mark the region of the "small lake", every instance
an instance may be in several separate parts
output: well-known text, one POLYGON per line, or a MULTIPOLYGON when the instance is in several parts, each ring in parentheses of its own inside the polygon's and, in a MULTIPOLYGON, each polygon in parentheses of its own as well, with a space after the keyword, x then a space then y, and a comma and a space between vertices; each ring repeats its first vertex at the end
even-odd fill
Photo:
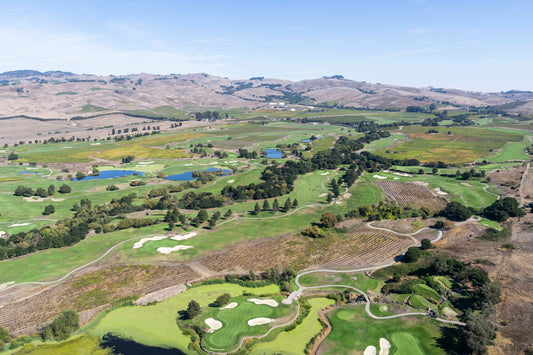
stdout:
POLYGON ((101 343, 101 347, 105 349, 112 349, 112 354, 135 355, 143 355, 147 354, 154 355, 185 355, 185 353, 178 349, 170 349, 148 346, 135 342, 134 340, 122 338, 116 335, 108 333, 103 336, 101 343))
MULTIPOLYGON (((302 140, 302 142, 307 143, 312 142, 312 139, 306 139, 302 140)), ((322 136, 315 136, 316 139, 320 139, 324 137, 322 136)))
MULTIPOLYGON (((81 181, 91 180, 106 179, 111 179, 121 177, 134 175, 138 175, 142 177, 145 177, 144 173, 139 171, 131 170, 108 170, 104 171, 100 171, 99 175, 95 176, 89 175, 82 179, 81 181)), ((72 181, 80 181, 76 178, 73 178, 72 181)))
POLYGON ((36 172, 32 172, 24 171, 25 172, 20 172, 19 175, 37 175, 40 173, 36 172))
POLYGON ((281 150, 275 149, 270 148, 268 149, 264 149, 264 150, 266 153, 267 158, 277 159, 281 159, 283 156, 283 154, 281 150))
MULTIPOLYGON (((181 174, 170 175, 166 177, 167 180, 178 181, 188 181, 195 180, 197 179, 193 177, 193 171, 189 171, 181 174)), ((233 171, 226 169, 221 169, 213 167, 212 167, 205 170, 197 171, 200 172, 205 172, 222 171, 224 176, 225 175, 231 175, 233 171)))

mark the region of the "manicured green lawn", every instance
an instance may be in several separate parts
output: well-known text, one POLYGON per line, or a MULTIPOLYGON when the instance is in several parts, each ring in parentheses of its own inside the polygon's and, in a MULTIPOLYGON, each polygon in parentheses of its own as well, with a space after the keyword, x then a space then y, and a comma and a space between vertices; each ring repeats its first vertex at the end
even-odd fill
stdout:
POLYGON ((196 353, 187 348, 190 341, 189 337, 183 334, 176 323, 178 312, 186 309, 189 301, 196 300, 202 307, 206 307, 224 293, 228 293, 234 297, 241 295, 244 291, 253 293, 257 295, 274 293, 279 292, 279 287, 275 285, 253 289, 248 289, 232 284, 218 284, 196 287, 192 288, 178 295, 151 306, 134 306, 119 308, 112 311, 99 320, 97 324, 87 327, 87 333, 101 337, 110 332, 132 339, 139 343, 152 346, 176 348, 189 354, 196 353))
POLYGON ((445 354, 444 350, 438 347, 436 340, 442 335, 440 329, 443 325, 428 317, 419 317, 397 318, 385 320, 375 320, 367 316, 364 310, 364 306, 342 306, 328 315, 333 329, 321 347, 325 354, 337 354, 362 353, 368 346, 373 345, 379 350, 379 338, 386 338, 392 345, 390 354, 445 354))
POLYGON ((309 315, 295 329, 288 332, 282 332, 272 341, 264 343, 261 343, 253 347, 250 354, 256 355, 271 354, 277 354, 298 355, 303 353, 306 345, 310 341, 314 335, 318 334, 322 328, 322 326, 318 319, 318 311, 334 303, 333 300, 322 298, 313 298, 308 300, 311 307, 309 315))

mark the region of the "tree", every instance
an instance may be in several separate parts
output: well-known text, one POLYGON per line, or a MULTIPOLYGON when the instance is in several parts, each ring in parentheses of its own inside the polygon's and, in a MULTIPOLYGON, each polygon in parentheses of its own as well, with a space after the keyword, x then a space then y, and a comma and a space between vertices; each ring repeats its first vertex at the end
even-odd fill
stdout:
POLYGON ((322 226, 326 228, 330 228, 334 227, 337 222, 337 217, 331 213, 327 212, 323 214, 322 213, 321 222, 322 226))
POLYGON ((464 335, 467 347, 470 349, 469 353, 476 355, 482 355, 487 353, 487 346, 491 345, 493 340, 496 336, 494 328, 490 322, 489 317, 492 312, 488 311, 486 306, 485 309, 480 313, 469 313, 466 319, 466 326, 464 330, 464 335))
POLYGON ((298 202, 296 198, 293 200, 292 207, 294 208, 298 207, 298 202))
POLYGON ((108 185, 106 188, 106 191, 115 191, 120 189, 115 185, 113 183, 112 185, 108 185))
POLYGON ((62 184, 59 189, 59 192, 62 193, 70 193, 72 190, 70 186, 66 184, 62 184))
POLYGON ((8 157, 9 162, 10 161, 14 160, 18 160, 19 159, 18 155, 14 152, 11 152, 8 157))
POLYGON ((340 190, 337 181, 334 179, 332 179, 331 186, 331 190, 336 198, 337 197, 338 197, 340 193, 340 190))
POLYGON ((509 197, 504 198, 496 201, 491 205, 487 207, 483 210, 483 214, 488 218, 500 222, 506 221, 510 217, 521 217, 525 215, 525 212, 519 208, 519 203, 515 198, 509 197))
POLYGON ((216 225, 217 219, 213 216, 208 220, 209 226, 209 228, 213 229, 216 225))
POLYGON ((47 187, 47 192, 49 196, 51 196, 55 194, 55 186, 53 185, 49 185, 48 189, 47 187))
POLYGON ((312 226, 311 226, 302 231, 302 234, 306 235, 310 237, 315 238, 322 237, 321 231, 318 226, 314 225, 312 226))
POLYGON ((86 174, 81 171, 78 171, 76 174, 76 179, 79 180, 83 180, 86 176, 86 174))
POLYGON ((257 215, 258 215, 260 211, 260 207, 258 202, 256 202, 254 209, 254 214, 257 215))
POLYGON ((430 240, 426 238, 421 240, 421 245, 420 249, 423 250, 427 250, 433 248, 433 246, 430 240))
POLYGON ((274 199, 273 206, 273 208, 272 208, 274 212, 280 211, 279 210, 279 204, 277 199, 274 199))
POLYGON ((268 200, 264 200, 263 205, 263 211, 267 211, 271 208, 270 207, 268 200))
POLYGON ((54 206, 50 204, 50 205, 45 206, 45 208, 42 214, 45 215, 49 215, 54 213, 55 212, 55 208, 54 206))
POLYGON ((50 325, 53 331, 54 336, 59 340, 64 340, 70 337, 71 333, 79 328, 79 315, 75 310, 66 309, 52 321, 50 325))
POLYGON ((186 316, 188 319, 192 319, 196 317, 200 312, 200 306, 195 300, 191 300, 188 305, 186 312, 186 316))
POLYGON ((232 216, 232 214, 233 214, 231 209, 229 209, 225 212, 224 217, 225 219, 226 217, 226 219, 232 216))
POLYGON ((405 254, 404 259, 404 260, 406 263, 410 263, 418 261, 421 255, 421 252, 419 248, 417 247, 410 247, 405 254))
POLYGON ((284 210, 285 212, 289 211, 292 205, 291 202, 290 198, 286 198, 288 199, 286 200, 284 206, 284 210))
POLYGON ((448 218, 453 221, 465 221, 472 216, 472 210, 468 208, 460 203, 455 201, 453 201, 448 203, 445 209, 440 212, 440 215, 448 218))
POLYGON ((217 298, 215 302, 217 306, 218 307, 222 307, 226 305, 231 300, 231 296, 229 293, 225 293, 217 297, 217 298))
POLYGON ((9 333, 9 331, 1 326, 0 327, 0 349, 1 351, 7 342, 8 344, 11 340, 11 336, 9 333))
POLYGON ((200 209, 196 218, 199 223, 200 224, 204 223, 208 218, 208 214, 204 209, 200 209))
POLYGON ((327 202, 328 204, 332 202, 333 197, 331 193, 328 193, 327 198, 327 202))

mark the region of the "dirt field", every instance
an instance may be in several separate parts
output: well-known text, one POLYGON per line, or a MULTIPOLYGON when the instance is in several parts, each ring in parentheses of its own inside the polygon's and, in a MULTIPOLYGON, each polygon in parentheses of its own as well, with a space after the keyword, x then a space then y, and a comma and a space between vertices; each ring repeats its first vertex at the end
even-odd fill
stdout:
POLYGON ((412 208, 419 209, 424 206, 429 208, 431 211, 436 212, 442 210, 446 205, 446 200, 434 194, 424 186, 413 183, 404 183, 389 181, 378 181, 378 185, 385 191, 387 197, 392 200, 397 202, 400 206, 404 207, 408 206, 412 208))

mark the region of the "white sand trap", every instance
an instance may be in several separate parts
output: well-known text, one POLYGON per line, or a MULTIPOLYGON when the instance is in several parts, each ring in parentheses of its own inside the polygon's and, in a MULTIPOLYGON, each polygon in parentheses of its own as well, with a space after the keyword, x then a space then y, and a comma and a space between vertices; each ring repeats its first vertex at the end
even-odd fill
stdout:
POLYGON ((170 238, 170 239, 178 241, 185 240, 189 239, 197 235, 197 233, 196 232, 193 232, 189 233, 180 235, 176 235, 170 238))
POLYGON ((144 165, 151 164, 155 163, 153 161, 149 161, 147 162, 138 162, 139 165, 144 165))
POLYGON ((325 193, 323 193, 318 196, 319 197, 325 197, 329 194, 325 193))
POLYGON ((229 184, 234 183, 235 180, 231 179, 232 180, 228 180, 227 183, 229 184))
POLYGON ((213 318, 209 318, 205 320, 205 323, 209 326, 212 331, 217 330, 222 328, 222 324, 220 321, 216 320, 213 318))
POLYGON ((102 143, 92 143, 89 145, 94 146, 99 145, 102 143))
POLYGON ((7 233, 4 231, 0 231, 0 238, 4 238, 7 237, 7 233))
POLYGON ((472 186, 474 185, 465 182, 461 183, 461 185, 467 186, 470 187, 474 187, 472 186))
POLYGON ((347 198, 346 199, 351 197, 353 195, 351 193, 347 193, 343 195, 343 198, 347 198))
POLYGON ((168 238, 168 236, 155 236, 153 237, 143 238, 139 241, 134 244, 133 248, 136 249, 141 248, 144 244, 145 243, 149 241, 157 241, 162 240, 168 238))
POLYGON ((232 309, 237 307, 238 305, 238 303, 236 302, 233 302, 229 303, 229 304, 225 306, 220 308, 220 310, 228 309, 232 309))
POLYGON ((51 201, 56 202, 60 202, 65 200, 62 198, 51 198, 51 201))
POLYGON ((184 164, 184 166, 193 166, 193 164, 184 164))
POLYGON ((403 173, 395 172, 392 174, 405 177, 412 177, 412 175, 411 174, 403 173))
POLYGON ((396 177, 392 178, 395 180, 399 180, 401 178, 396 177))
POLYGON ((66 147, 62 147, 62 149, 69 149, 73 147, 68 146, 64 146, 66 147))
POLYGON ((193 246, 177 245, 173 247, 161 247, 157 248, 157 251, 163 254, 169 254, 175 251, 185 250, 188 249, 193 248, 193 246))
POLYGON ((387 177, 378 175, 377 174, 372 176, 374 177, 372 178, 379 179, 387 179, 387 177))
POLYGON ((320 174, 322 176, 330 174, 328 173, 330 172, 327 172, 320 174))
POLYGON ((440 187, 436 187, 438 188, 435 188, 435 190, 437 194, 442 196, 444 195, 448 195, 448 193, 444 191, 441 190, 440 187))
POLYGON ((252 298, 253 299, 249 299, 246 301, 252 302, 257 305, 267 305, 273 307, 278 307, 278 302, 272 299, 267 299, 263 300, 252 298))
POLYGON ((29 167, 26 169, 31 170, 35 170, 40 168, 34 167, 29 167))
POLYGON ((46 199, 42 198, 28 197, 24 197, 24 200, 28 202, 42 202, 46 199))
POLYGON ((8 227, 9 228, 13 227, 26 226, 30 224, 31 223, 20 223, 16 224, 13 224, 8 227))
POLYGON ((343 202, 339 201, 334 202, 338 205, 343 204, 341 203, 343 202))
POLYGON ((5 282, 7 283, 0 284, 0 290, 1 290, 15 283, 15 281, 11 281, 9 282, 5 282))
POLYGON ((208 165, 214 165, 219 164, 217 162, 213 162, 208 165))
POLYGON ((250 326, 254 326, 266 324, 273 322, 273 320, 269 318, 261 317, 257 318, 255 318, 248 321, 248 325, 250 326))
POLYGON ((376 355, 377 353, 377 348, 374 346, 367 346, 365 350, 364 351, 364 355, 376 355))
POLYGON ((388 355, 390 350, 391 346, 390 342, 386 339, 384 338, 380 338, 380 350, 379 355, 388 355))

